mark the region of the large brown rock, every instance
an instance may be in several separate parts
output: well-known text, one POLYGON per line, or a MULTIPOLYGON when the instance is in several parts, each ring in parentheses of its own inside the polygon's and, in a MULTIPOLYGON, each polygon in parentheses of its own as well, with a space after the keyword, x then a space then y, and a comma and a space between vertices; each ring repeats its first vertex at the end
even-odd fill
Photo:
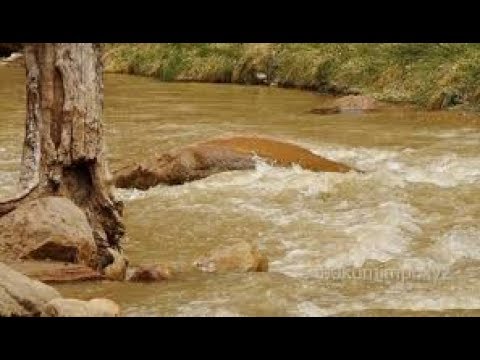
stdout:
POLYGON ((345 112, 368 112, 375 111, 381 108, 382 104, 376 100, 370 97, 362 95, 350 95, 342 97, 336 99, 330 104, 313 109, 310 112, 314 114, 319 114, 323 115, 340 113, 345 112))
POLYGON ((347 172, 355 169, 348 166, 325 158, 315 154, 309 150, 295 144, 275 139, 255 136, 238 136, 234 137, 212 139, 198 145, 199 146, 214 146, 220 149, 227 149, 236 153, 253 157, 258 157, 275 166, 289 167, 295 164, 299 165, 305 169, 318 172, 347 172))
POLYGON ((90 264, 94 261, 96 254, 96 246, 89 223, 83 211, 67 198, 59 197, 46 197, 25 203, 10 213, 0 218, 0 260, 16 260, 20 259, 39 260, 48 260, 76 263, 90 264))
POLYGON ((44 308, 48 302, 55 299, 62 297, 55 289, 38 281, 33 280, 22 274, 14 270, 0 262, 0 316, 39 316, 43 314, 44 308))
POLYGON ((173 276, 173 270, 170 266, 166 265, 143 265, 138 267, 131 270, 130 274, 128 274, 127 279, 128 281, 137 282, 157 282, 171 279, 173 276))
POLYGON ((268 258, 256 246, 246 242, 241 242, 231 245, 222 246, 206 254, 195 261, 193 265, 201 271, 210 273, 239 272, 263 272, 268 271, 268 258))
POLYGON ((238 136, 234 137, 213 139, 184 148, 177 149, 162 155, 157 159, 152 160, 136 165, 124 167, 115 173, 115 186, 121 188, 136 188, 144 190, 161 183, 171 185, 182 184, 186 182, 203 178, 213 174, 225 171, 255 169, 255 157, 259 157, 271 164, 277 166, 289 166, 297 164, 308 170, 323 172, 347 172, 354 169, 346 165, 332 161, 317 155, 306 149, 294 144, 272 139, 254 136, 238 136))
POLYGON ((45 307, 44 310, 45 316, 52 317, 118 317, 120 314, 120 308, 116 303, 108 299, 93 299, 89 301, 85 301, 74 299, 59 298, 51 300, 45 307))
POLYGON ((122 188, 136 188, 144 190, 161 183, 171 185, 176 185, 195 180, 201 179, 216 173, 226 171, 252 169, 255 167, 255 163, 251 156, 239 153, 226 149, 207 145, 203 146, 196 146, 172 151, 162 155, 157 159, 151 160, 138 165, 128 166, 115 173, 115 186, 122 188))

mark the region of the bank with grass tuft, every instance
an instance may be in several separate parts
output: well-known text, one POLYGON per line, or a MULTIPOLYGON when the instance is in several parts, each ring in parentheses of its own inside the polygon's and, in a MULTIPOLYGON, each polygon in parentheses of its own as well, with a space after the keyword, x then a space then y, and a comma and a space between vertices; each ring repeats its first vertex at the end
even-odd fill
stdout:
POLYGON ((321 44, 269 43, 262 44, 244 43, 165 43, 161 44, 106 44, 105 55, 106 71, 156 77, 164 81, 188 81, 249 84, 266 84, 305 89, 334 94, 363 94, 372 96, 379 100, 394 102, 408 102, 431 108, 443 108, 457 105, 476 108, 480 107, 480 44, 448 44, 442 43, 414 44, 321 44))

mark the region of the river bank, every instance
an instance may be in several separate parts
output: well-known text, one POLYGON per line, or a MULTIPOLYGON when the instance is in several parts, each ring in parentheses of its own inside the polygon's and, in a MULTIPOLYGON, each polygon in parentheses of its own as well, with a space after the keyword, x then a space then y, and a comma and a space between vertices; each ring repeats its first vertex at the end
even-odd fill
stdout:
POLYGON ((478 110, 480 106, 480 45, 476 44, 293 44, 271 43, 264 44, 244 43, 189 43, 181 44, 167 43, 163 44, 107 44, 105 50, 105 68, 107 72, 133 74, 158 78, 163 81, 180 81, 249 84, 262 84, 297 88, 337 95, 362 94, 371 96, 378 100, 399 103, 411 103, 428 109, 456 108, 472 110, 478 110))

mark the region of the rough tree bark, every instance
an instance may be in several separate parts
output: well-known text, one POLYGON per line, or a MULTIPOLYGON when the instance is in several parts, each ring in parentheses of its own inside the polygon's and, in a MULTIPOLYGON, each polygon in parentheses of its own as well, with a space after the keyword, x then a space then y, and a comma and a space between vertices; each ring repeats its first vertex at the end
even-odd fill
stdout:
POLYGON ((119 249, 121 240, 124 235, 124 226, 122 222, 122 203, 115 200, 111 190, 111 181, 105 158, 102 125, 103 97, 103 68, 100 45, 95 44, 57 43, 45 43, 43 44, 25 44, 24 50, 27 75, 27 106, 26 127, 20 179, 20 193, 16 197, 0 203, 0 216, 13 210, 21 203, 27 200, 51 195, 68 197, 78 206, 84 210, 90 223, 98 249, 98 257, 95 266, 102 269, 113 260, 107 249, 112 248, 119 249))

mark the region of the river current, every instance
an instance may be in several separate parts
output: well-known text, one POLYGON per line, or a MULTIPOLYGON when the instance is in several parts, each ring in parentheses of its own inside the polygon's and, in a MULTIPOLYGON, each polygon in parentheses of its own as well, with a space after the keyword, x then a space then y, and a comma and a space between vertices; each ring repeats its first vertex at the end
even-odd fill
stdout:
MULTIPOLYGON (((107 297, 119 303, 125 316, 241 316, 480 315, 480 132, 478 115, 455 112, 425 112, 404 108, 369 114, 350 113, 324 116, 309 114, 308 110, 332 99, 314 93, 269 87, 161 82, 150 78, 105 74, 105 131, 108 159, 113 170, 172 148, 221 135, 253 134, 269 136, 299 144, 322 156, 363 169, 365 173, 314 173, 298 167, 276 168, 259 161, 255 170, 223 173, 179 186, 158 186, 147 191, 117 190, 117 194, 125 203, 125 219, 128 235, 125 251, 132 264, 161 263, 168 261, 188 261, 217 246, 243 240, 254 241, 270 258, 270 272, 241 274, 189 274, 167 282, 151 284, 96 282, 55 286, 65 295, 80 298, 107 297)), ((23 69, 0 67, 0 198, 13 194, 18 176, 25 117, 25 75, 23 69)))

